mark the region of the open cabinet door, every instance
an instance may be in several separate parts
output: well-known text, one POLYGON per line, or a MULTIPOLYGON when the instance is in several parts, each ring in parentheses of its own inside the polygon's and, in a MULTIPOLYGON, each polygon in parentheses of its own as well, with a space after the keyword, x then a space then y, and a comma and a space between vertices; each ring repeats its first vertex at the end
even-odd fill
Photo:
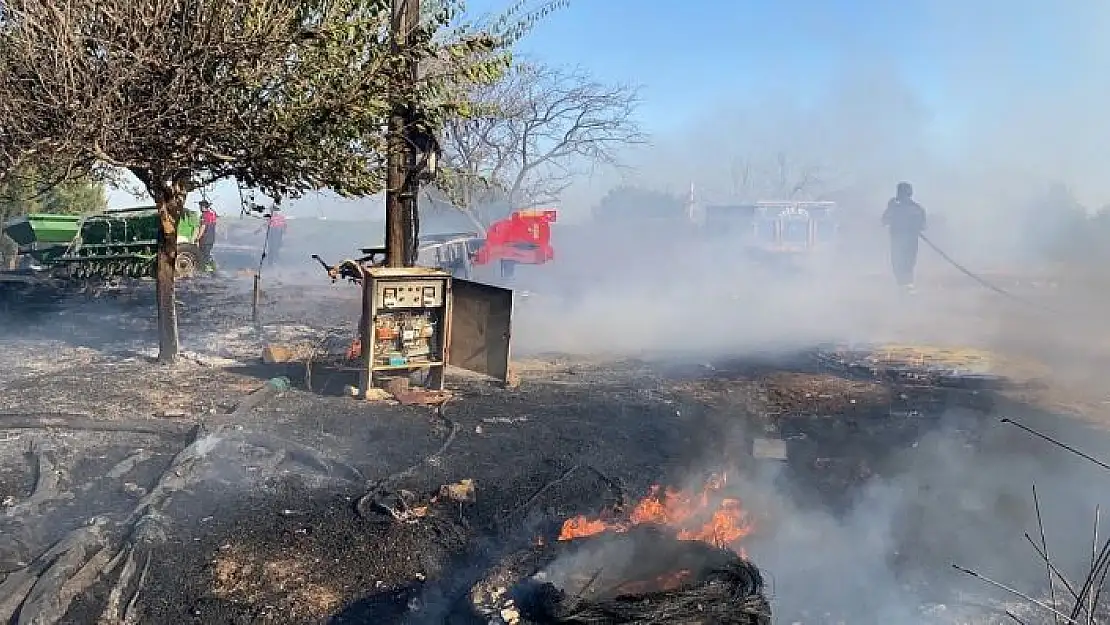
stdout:
POLYGON ((513 308, 513 290, 457 278, 452 280, 452 300, 451 325, 448 349, 448 364, 506 382, 508 382, 513 308))

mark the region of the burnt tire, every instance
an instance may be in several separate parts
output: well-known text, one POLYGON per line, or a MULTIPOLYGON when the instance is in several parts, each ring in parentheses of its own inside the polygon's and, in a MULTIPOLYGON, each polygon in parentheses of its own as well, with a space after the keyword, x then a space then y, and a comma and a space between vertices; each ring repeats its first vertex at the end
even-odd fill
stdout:
POLYGON ((200 272, 202 264, 201 257, 202 256, 199 246, 192 244, 179 244, 175 266, 175 278, 191 278, 196 276, 200 272))

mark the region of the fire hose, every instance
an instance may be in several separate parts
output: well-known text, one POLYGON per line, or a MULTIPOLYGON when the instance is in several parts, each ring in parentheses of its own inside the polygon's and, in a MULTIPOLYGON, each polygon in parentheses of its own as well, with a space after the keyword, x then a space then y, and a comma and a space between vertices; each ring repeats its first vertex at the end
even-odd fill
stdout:
POLYGON ((1019 303, 1048 312, 1058 312, 1042 304, 1017 295, 998 286, 992 283, 968 269, 955 260, 933 242, 923 233, 919 233, 920 239, 944 260, 959 271, 972 279, 982 286, 994 292, 1019 303))

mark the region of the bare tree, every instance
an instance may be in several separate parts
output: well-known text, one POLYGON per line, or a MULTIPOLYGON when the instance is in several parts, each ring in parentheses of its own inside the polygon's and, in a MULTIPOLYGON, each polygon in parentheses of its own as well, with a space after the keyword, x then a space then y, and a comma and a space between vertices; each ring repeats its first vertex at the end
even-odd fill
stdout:
POLYGON ((748 200, 809 200, 816 199, 827 190, 831 175, 829 170, 815 163, 792 158, 784 152, 780 151, 765 159, 738 157, 732 159, 729 172, 730 184, 730 193, 734 198, 748 200))
POLYGON ((459 84, 497 78, 508 65, 498 36, 461 27, 445 42, 438 34, 452 12, 446 9, 407 36, 407 48, 398 52, 389 48, 390 0, 6 0, 0 10, 0 173, 14 169, 21 161, 32 160, 68 172, 92 172, 114 167, 132 172, 159 208, 161 227, 156 265, 160 360, 173 360, 179 351, 174 286, 178 220, 182 217, 188 192, 229 177, 278 199, 325 187, 348 197, 376 193, 384 186, 385 125, 400 79, 397 69, 408 55, 437 59, 435 70, 404 94, 419 111, 413 115, 424 133, 433 133, 443 118, 460 112, 459 84))
POLYGON ((603 84, 579 69, 567 70, 532 64, 518 65, 497 83, 476 87, 471 97, 473 115, 466 119, 448 120, 442 134, 443 161, 451 175, 437 183, 462 211, 473 214, 481 204, 499 200, 516 209, 555 201, 577 176, 598 165, 619 165, 622 148, 647 142, 635 115, 640 101, 637 87, 603 84))

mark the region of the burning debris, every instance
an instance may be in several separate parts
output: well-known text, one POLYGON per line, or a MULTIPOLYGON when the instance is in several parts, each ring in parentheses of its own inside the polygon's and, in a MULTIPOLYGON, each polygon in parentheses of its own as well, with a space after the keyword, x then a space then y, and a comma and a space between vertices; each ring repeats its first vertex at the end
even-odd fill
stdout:
POLYGON ((766 625, 771 622, 769 604, 763 593, 763 580, 757 568, 735 552, 698 540, 678 540, 673 533, 651 525, 641 525, 622 532, 607 532, 569 542, 569 549, 547 568, 538 572, 518 590, 521 614, 531 622, 539 624, 667 624, 766 625))
POLYGON ((691 494, 676 489, 653 486, 648 495, 637 504, 626 517, 618 517, 620 510, 611 510, 594 519, 583 516, 571 518, 564 522, 559 537, 561 541, 591 536, 607 531, 621 533, 640 525, 657 525, 673 528, 679 540, 705 542, 717 547, 734 549, 741 553, 740 541, 752 531, 753 525, 737 499, 721 495, 727 481, 727 474, 711 476, 699 493, 691 494))
POLYGON ((760 572, 744 556, 740 543, 755 527, 737 499, 722 495, 726 480, 724 474, 711 477, 699 492, 691 493, 656 486, 625 515, 618 506, 595 518, 579 516, 565 520, 555 542, 536 541, 532 549, 510 556, 495 574, 471 590, 471 604, 477 611, 494 622, 544 624, 658 623, 762 625, 771 621, 760 572))
POLYGON ((619 531, 609 530, 587 536, 541 545, 510 557, 496 575, 472 588, 471 603, 476 612, 495 623, 535 625, 668 624, 766 625, 770 623, 770 606, 763 593, 763 580, 757 568, 736 552, 699 540, 680 540, 673 529, 645 523, 619 531))

